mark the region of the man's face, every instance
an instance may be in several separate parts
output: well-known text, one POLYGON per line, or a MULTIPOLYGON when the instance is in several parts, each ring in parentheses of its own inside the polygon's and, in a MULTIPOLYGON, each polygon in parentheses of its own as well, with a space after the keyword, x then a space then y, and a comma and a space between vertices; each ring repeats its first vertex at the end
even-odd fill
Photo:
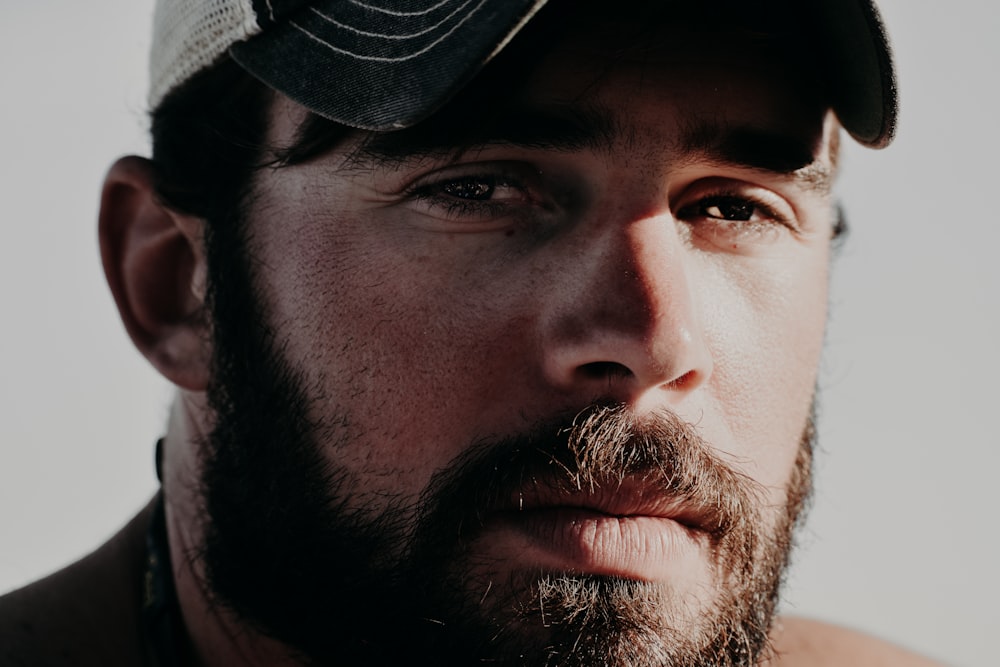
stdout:
MULTIPOLYGON (((649 48, 611 43, 582 24, 548 53, 499 112, 482 118, 483 134, 460 146, 434 144, 445 132, 373 139, 357 134, 316 160, 259 173, 245 215, 245 250, 262 332, 250 358, 224 360, 217 382, 225 397, 205 485, 213 534, 205 557, 219 578, 220 598, 308 655, 333 658, 335 625, 349 627, 364 650, 382 649, 399 637, 442 636, 437 649, 460 664, 483 658, 542 663, 611 661, 612 650, 586 648, 590 633, 617 634, 614 652, 638 643, 625 662, 702 659, 706 664, 726 664, 707 652, 724 648, 732 661, 749 660, 763 639, 807 472, 808 426, 824 326, 831 215, 829 192, 831 126, 824 107, 805 96, 796 74, 742 44, 716 45, 708 52, 668 31, 649 48), (251 562, 261 549, 285 589, 264 592, 267 572, 240 574, 233 553, 251 562), (221 500, 217 481, 238 476, 241 498, 221 500), (252 521, 236 543, 228 526, 240 513, 252 521), (736 625, 757 629, 728 641, 723 637, 736 625), (603 617, 573 625, 596 608, 603 617), (480 654, 453 658, 458 649, 480 654)), ((282 98, 274 104, 271 142, 290 145, 305 112, 282 98)), ((228 321, 216 308, 216 328, 231 331, 252 323, 228 321)))

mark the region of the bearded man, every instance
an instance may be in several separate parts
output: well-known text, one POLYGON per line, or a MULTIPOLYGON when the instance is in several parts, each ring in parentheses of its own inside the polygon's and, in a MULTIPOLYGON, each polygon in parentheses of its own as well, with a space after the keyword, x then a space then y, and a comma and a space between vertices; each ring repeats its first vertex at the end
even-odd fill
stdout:
POLYGON ((426 2, 162 0, 157 8, 151 74, 153 157, 124 157, 111 168, 103 190, 100 235, 105 274, 135 346, 179 389, 156 459, 163 490, 118 537, 86 560, 6 598, 0 607, 8 662, 20 664, 170 665, 701 665, 930 664, 863 635, 807 621, 774 618, 781 580, 809 492, 816 377, 825 323, 831 244, 844 230, 832 192, 841 132, 873 148, 890 143, 897 111, 892 66, 877 11, 867 0, 660 2, 449 0, 426 2))

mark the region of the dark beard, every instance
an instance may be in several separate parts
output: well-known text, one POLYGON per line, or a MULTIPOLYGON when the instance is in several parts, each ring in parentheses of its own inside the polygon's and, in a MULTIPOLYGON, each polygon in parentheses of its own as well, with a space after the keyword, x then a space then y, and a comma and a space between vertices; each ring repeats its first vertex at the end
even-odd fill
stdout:
POLYGON ((785 506, 765 518, 756 485, 718 460, 692 428, 668 413, 637 421, 621 406, 592 406, 573 418, 569 426, 547 425, 528 435, 478 443, 433 480, 419 502, 423 508, 408 562, 432 573, 431 586, 421 591, 422 613, 438 623, 421 631, 423 641, 410 644, 412 653, 431 657, 428 664, 467 664, 480 661, 507 664, 587 666, 595 665, 712 667, 757 664, 764 652, 795 525, 809 492, 813 432, 810 421, 799 450, 785 506), (628 478, 699 509, 715 558, 713 584, 700 608, 690 609, 682 595, 666 584, 562 572, 525 572, 498 578, 496 563, 475 554, 476 537, 495 513, 512 510, 511 498, 543 486, 569 494, 582 489, 614 489, 628 478))
POLYGON ((201 489, 206 519, 203 557, 210 589, 218 603, 260 632, 288 645, 308 665, 469 665, 480 661, 524 665, 754 665, 766 648, 769 628, 791 543, 792 529, 808 491, 812 428, 807 427, 784 511, 766 518, 752 486, 712 455, 693 429, 669 416, 637 423, 616 406, 594 406, 510 438, 471 443, 466 453, 436 476, 418 500, 380 498, 385 508, 376 513, 357 509, 358 502, 344 493, 346 471, 319 453, 346 447, 347 415, 331 415, 319 424, 309 420, 310 397, 301 375, 285 360, 280 342, 255 298, 244 244, 235 224, 211 228, 208 241, 215 372, 208 396, 217 421, 205 450, 201 489), (664 492, 704 508, 716 557, 714 599, 693 618, 683 619, 684 604, 664 585, 572 573, 523 572, 495 581, 489 563, 474 555, 474 543, 486 519, 526 485, 546 484, 565 488, 613 484, 627 477, 661 485, 664 492))

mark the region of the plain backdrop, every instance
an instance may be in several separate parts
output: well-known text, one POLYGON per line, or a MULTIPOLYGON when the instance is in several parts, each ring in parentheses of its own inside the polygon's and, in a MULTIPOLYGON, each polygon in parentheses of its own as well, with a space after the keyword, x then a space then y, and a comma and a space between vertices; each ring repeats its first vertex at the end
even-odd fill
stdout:
MULTIPOLYGON (((882 6, 897 52, 903 108, 897 143, 880 154, 848 144, 839 188, 852 225, 850 240, 836 262, 827 348, 823 366, 821 438, 815 506, 788 582, 785 610, 859 627, 958 665, 996 665, 994 631, 1000 621, 997 524, 1000 441, 995 425, 1000 371, 1000 176, 998 4, 985 0, 883 0, 882 6)), ((0 4, 0 324, 0 592, 23 584, 83 554, 114 532, 154 493, 153 446, 165 420, 171 392, 132 348, 118 320, 100 272, 95 230, 98 191, 105 169, 120 153, 146 153, 145 68, 152 0, 106 0, 98 5, 65 0, 0 4)))

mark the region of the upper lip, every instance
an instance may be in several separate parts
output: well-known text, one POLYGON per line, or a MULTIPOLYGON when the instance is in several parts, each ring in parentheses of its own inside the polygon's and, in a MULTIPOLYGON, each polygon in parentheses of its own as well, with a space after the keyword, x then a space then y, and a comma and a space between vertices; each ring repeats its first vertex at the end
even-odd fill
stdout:
POLYGON ((626 478, 593 485, 586 484, 579 488, 571 488, 564 482, 547 484, 547 480, 535 479, 529 480, 516 492, 501 509, 511 512, 563 509, 577 509, 591 511, 615 517, 648 517, 669 519, 689 528, 711 532, 719 527, 718 511, 704 503, 697 502, 691 498, 673 494, 663 488, 651 483, 626 478))

